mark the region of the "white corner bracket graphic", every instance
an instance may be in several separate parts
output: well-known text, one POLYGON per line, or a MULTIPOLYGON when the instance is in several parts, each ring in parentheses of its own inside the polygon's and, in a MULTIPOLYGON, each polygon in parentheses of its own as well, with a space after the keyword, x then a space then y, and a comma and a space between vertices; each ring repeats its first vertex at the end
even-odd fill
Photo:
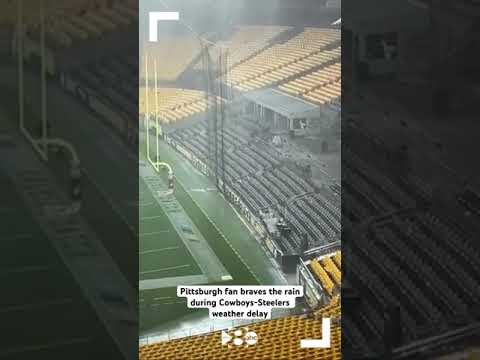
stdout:
POLYGON ((331 328, 331 319, 329 318, 323 318, 322 321, 322 339, 304 339, 300 341, 300 347, 303 348, 330 348, 331 346, 331 334, 330 336, 331 328))
POLYGON ((150 12, 149 15, 149 41, 152 42, 157 42, 158 40, 158 22, 161 21, 178 21, 179 19, 179 12, 150 12))

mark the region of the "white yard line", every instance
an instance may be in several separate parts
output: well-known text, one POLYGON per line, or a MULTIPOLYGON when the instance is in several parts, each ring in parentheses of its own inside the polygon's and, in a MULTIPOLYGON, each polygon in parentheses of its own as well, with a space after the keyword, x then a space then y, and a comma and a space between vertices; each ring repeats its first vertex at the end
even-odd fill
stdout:
POLYGON ((139 203, 139 206, 149 206, 154 205, 154 202, 148 202, 144 203, 139 203))
POLYGON ((168 230, 161 230, 163 231, 158 231, 146 233, 143 233, 139 234, 139 237, 148 236, 156 235, 164 233, 168 233, 170 231, 168 230))
POLYGON ((155 249, 143 251, 139 252, 140 255, 146 254, 159 252, 171 250, 176 250, 180 248, 177 246, 175 247, 168 247, 159 249, 155 249))
POLYGON ((140 276, 141 275, 158 272, 172 270, 174 270, 182 268, 186 268, 192 266, 189 264, 184 264, 186 265, 182 265, 176 266, 163 268, 152 270, 140 272, 140 276))
POLYGON ((255 273, 253 272, 251 268, 243 258, 233 246, 231 243, 223 233, 212 220, 205 212, 202 208, 186 189, 186 188, 181 181, 177 178, 176 179, 176 180, 182 187, 187 194, 194 203, 200 210, 214 227, 237 256, 256 280, 258 284, 262 284, 255 273))
POLYGON ((153 216, 141 217, 140 219, 141 221, 146 220, 148 220, 160 218, 165 217, 162 215, 155 215, 157 216, 153 216))

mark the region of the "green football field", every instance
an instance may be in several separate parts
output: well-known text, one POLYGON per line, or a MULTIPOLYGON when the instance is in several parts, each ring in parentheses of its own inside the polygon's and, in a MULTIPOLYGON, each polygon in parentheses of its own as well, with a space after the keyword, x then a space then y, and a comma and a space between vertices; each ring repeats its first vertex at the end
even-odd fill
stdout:
POLYGON ((198 266, 188 251, 162 208, 158 203, 143 180, 139 178, 139 269, 139 280, 162 278, 180 277, 188 275, 199 274, 200 270, 198 266))
MULTIPOLYGON (((162 284, 157 288, 140 289, 140 325, 142 333, 148 333, 153 329, 157 329, 170 320, 176 320, 190 312, 183 298, 176 298, 176 285, 185 285, 184 281, 204 275, 204 281, 200 284, 242 284, 249 285, 262 284, 271 285, 282 283, 271 262, 251 233, 234 210, 213 187, 212 182, 197 170, 185 159, 163 142, 160 146, 161 160, 169 163, 175 171, 175 188, 174 199, 192 222, 192 227, 208 244, 214 255, 205 256, 192 253, 190 242, 181 236, 163 207, 158 204, 158 195, 140 178, 139 261, 141 283, 162 284), (211 280, 214 274, 205 274, 205 267, 216 260, 221 263, 225 272, 232 278, 223 281, 211 280)), ((143 167, 152 167, 145 159, 146 147, 142 142, 140 158, 143 167)), ((156 175, 160 181, 155 181, 166 189, 166 171, 156 175)))

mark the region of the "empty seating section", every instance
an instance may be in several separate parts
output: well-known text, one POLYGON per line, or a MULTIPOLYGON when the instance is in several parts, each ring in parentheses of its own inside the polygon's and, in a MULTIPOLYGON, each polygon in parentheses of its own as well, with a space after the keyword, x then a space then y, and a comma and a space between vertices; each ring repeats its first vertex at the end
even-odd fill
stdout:
POLYGON ((115 111, 123 113, 130 117, 137 118, 138 116, 137 100, 138 96, 138 87, 132 84, 138 83, 138 64, 136 59, 127 58, 124 60, 114 59, 110 59, 97 63, 82 67, 72 72, 71 77, 77 81, 81 87, 87 88, 92 95, 94 94, 103 101, 109 104, 115 111))
POLYGON ((332 259, 333 259, 336 265, 340 270, 341 268, 341 252, 336 252, 332 259))
MULTIPOLYGON (((247 25, 238 25, 235 29, 233 34, 229 40, 223 40, 216 42, 214 46, 210 49, 210 54, 214 60, 218 57, 220 52, 219 49, 224 48, 228 49, 228 69, 240 63, 267 47, 270 41, 284 32, 291 29, 291 27, 281 26, 269 26, 247 25)), ((194 67, 195 70, 202 70, 202 63, 200 60, 194 67)))
POLYGON ((297 96, 301 96, 310 101, 321 104, 329 103, 338 101, 341 95, 341 65, 339 61, 333 64, 326 66, 321 69, 291 81, 279 86, 279 89, 297 96))
POLYGON ((332 83, 340 81, 341 71, 341 67, 340 63, 336 63, 332 65, 326 66, 320 70, 314 72, 291 81, 283 85, 278 86, 280 89, 295 95, 301 95, 309 92, 315 89, 332 83))
POLYGON ((340 36, 340 31, 331 29, 305 28, 305 30, 296 36, 284 43, 274 45, 261 52, 257 55, 233 68, 230 75, 229 81, 236 88, 242 91, 247 91, 274 85, 309 71, 323 64, 327 64, 334 61, 339 58, 340 54, 338 47, 340 36))
POLYGON ((339 103, 341 95, 341 81, 336 81, 332 83, 315 89, 303 95, 306 99, 319 104, 339 103))
MULTIPOLYGON (((224 130, 225 164, 225 169, 228 181, 232 181, 250 174, 254 174, 262 170, 274 167, 279 164, 279 160, 272 150, 263 147, 255 146, 248 146, 243 138, 235 131, 226 127, 224 130)), ((196 152, 196 156, 206 160, 208 147, 207 138, 207 130, 204 120, 191 127, 178 130, 170 134, 171 137, 179 142, 186 147, 193 147, 201 151, 196 152)))
MULTIPOLYGON (((205 111, 207 108, 207 103, 204 92, 195 90, 172 88, 160 88, 157 95, 158 101, 158 112, 159 120, 163 123, 173 123, 180 120, 205 111)), ((139 108, 140 114, 145 114, 146 110, 146 98, 147 94, 144 88, 140 88, 139 97, 139 108)), ((149 113, 154 117, 155 111, 155 91, 151 88, 148 93, 149 109, 149 113)), ((221 102, 220 98, 218 98, 217 102, 221 102)))
MULTIPOLYGON (((298 251, 304 234, 308 234, 308 239, 312 245, 328 243, 338 238, 340 231, 340 213, 339 204, 334 204, 314 189, 312 185, 287 167, 281 165, 280 157, 270 145, 256 142, 247 143, 244 139, 249 138, 240 127, 226 127, 224 131, 224 172, 227 183, 242 200, 253 214, 258 215, 261 210, 267 208, 275 209, 284 215, 293 230, 287 242, 288 250, 294 252, 298 251)), ((208 141, 206 123, 202 121, 191 127, 176 130, 169 133, 169 137, 177 144, 181 145, 202 161, 207 164, 208 152, 208 141)), ((222 166, 219 173, 222 174, 222 166)))
POLYGON ((310 269, 314 275, 318 280, 322 287, 327 293, 330 296, 334 296, 340 292, 341 286, 341 253, 339 250, 338 252, 324 256, 320 258, 315 258, 310 261, 309 266, 310 269))
MULTIPOLYGON (((192 36, 160 37, 156 43, 148 43, 145 50, 148 55, 149 59, 157 58, 157 76, 159 80, 168 81, 175 81, 192 63, 201 54, 201 45, 198 39, 192 36)), ((149 79, 154 80, 153 60, 149 62, 149 79)), ((142 78, 145 70, 143 65, 140 71, 142 78)))
POLYGON ((341 359, 341 333, 339 317, 341 310, 338 298, 334 298, 332 303, 314 312, 312 316, 292 316, 256 323, 249 325, 249 331, 253 331, 257 334, 259 341, 255 346, 222 346, 221 339, 221 332, 216 332, 157 343, 140 347, 139 356, 140 360, 173 360, 192 359, 205 360, 218 359, 241 360, 247 359, 258 360, 282 359, 299 360, 307 359, 328 360, 334 360, 341 359), (322 320, 323 316, 332 318, 331 333, 331 347, 327 349, 303 349, 299 347, 299 339, 322 339, 322 320))
MULTIPOLYGON (((57 6, 55 10, 52 10, 51 17, 46 26, 46 43, 47 47, 53 50, 70 47, 76 43, 86 40, 100 37, 105 33, 114 31, 118 28, 131 25, 138 21, 138 7, 134 2, 128 1, 117 1, 111 7, 99 2, 100 8, 93 9, 86 3, 83 7, 79 6, 74 10, 68 6, 57 6)), ((38 25, 34 25, 27 30, 29 38, 39 41, 40 32, 38 25)))
POLYGON ((342 169, 342 177, 349 181, 342 181, 342 198, 348 199, 348 203, 352 205, 345 214, 345 219, 350 218, 353 222, 356 219, 364 218, 392 211, 399 208, 406 208, 414 206, 415 202, 414 197, 402 188, 393 183, 390 179, 382 174, 376 169, 351 152, 346 145, 342 150, 345 165, 342 169))
POLYGON ((327 292, 330 295, 332 295, 334 290, 335 285, 332 280, 328 275, 324 268, 322 267, 316 259, 313 259, 310 264, 310 266, 314 274, 316 275, 322 286, 327 292))
POLYGON ((337 267, 336 263, 333 262, 332 257, 324 257, 321 261, 322 265, 326 270, 328 274, 332 277, 334 281, 336 286, 339 288, 341 285, 341 269, 337 267))
MULTIPOLYGON (((424 193, 394 182, 376 168, 345 147, 341 151, 345 165, 342 169, 342 201, 348 201, 348 210, 344 214, 344 222, 354 227, 371 219, 380 219, 370 223, 368 232, 350 234, 346 231, 343 240, 350 243, 348 276, 357 289, 362 289, 361 300, 354 311, 342 314, 342 320, 349 324, 343 338, 353 346, 361 346, 368 334, 360 331, 367 324, 370 333, 380 341, 383 336, 382 312, 377 309, 395 305, 400 306, 402 314, 402 330, 405 343, 430 336, 440 328, 447 329, 465 325, 471 321, 471 310, 480 305, 480 251, 473 240, 476 236, 445 218, 434 207, 428 210, 417 208, 418 194, 424 193)), ((320 259, 317 265, 311 264, 312 273, 323 282, 326 291, 331 291, 336 276, 335 267, 341 268, 341 258, 339 254, 328 259, 320 259), (319 270, 319 264, 324 271, 319 270)))
MULTIPOLYGON (((70 16, 84 12, 96 7, 104 8, 108 5, 109 0, 76 0, 74 1, 45 1, 45 8, 47 14, 55 15, 55 17, 62 16, 70 16)), ((26 1, 23 5, 23 16, 26 24, 34 24, 39 22, 39 2, 26 1)), ((17 3, 13 1, 6 1, 2 3, 2 12, 0 16, 0 20, 3 24, 8 23, 15 23, 17 19, 17 3)), ((133 1, 117 0, 117 2, 121 2, 128 6, 133 1)))

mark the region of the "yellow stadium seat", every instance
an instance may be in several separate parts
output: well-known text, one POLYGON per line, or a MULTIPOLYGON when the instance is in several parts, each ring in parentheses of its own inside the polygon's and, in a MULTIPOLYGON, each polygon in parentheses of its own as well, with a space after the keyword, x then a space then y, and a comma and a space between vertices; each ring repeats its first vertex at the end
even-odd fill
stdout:
POLYGON ((290 316, 273 320, 265 321, 249 325, 249 331, 254 331, 257 335, 258 341, 255 346, 229 346, 221 344, 221 332, 216 332, 141 346, 139 350, 139 360, 179 360, 186 359, 211 360, 215 359, 242 360, 270 360, 274 359, 303 360, 309 359, 324 360, 334 360, 341 359, 341 331, 338 319, 341 313, 339 298, 334 298, 329 305, 314 312, 314 317, 300 316, 290 316), (323 349, 303 349, 298 346, 301 339, 315 339, 322 338, 322 317, 333 317, 331 332, 331 347, 323 349))

